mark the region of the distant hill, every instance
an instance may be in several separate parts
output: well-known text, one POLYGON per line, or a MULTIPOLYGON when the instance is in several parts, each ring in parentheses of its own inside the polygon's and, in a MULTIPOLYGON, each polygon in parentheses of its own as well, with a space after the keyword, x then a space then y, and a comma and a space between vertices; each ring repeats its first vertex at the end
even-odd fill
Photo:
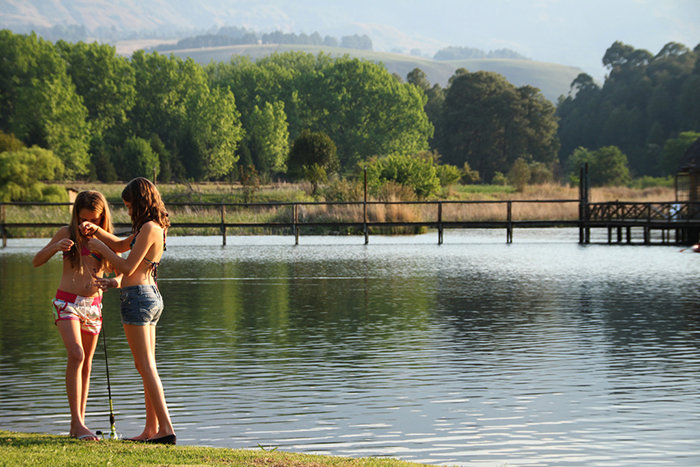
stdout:
MULTIPOLYGON (((346 55, 357 58, 383 63, 390 73, 395 73, 405 79, 408 73, 416 68, 420 68, 427 76, 431 84, 439 83, 444 88, 447 84, 449 79, 457 69, 464 68, 471 72, 480 71, 490 71, 499 73, 515 86, 531 85, 538 88, 546 98, 555 103, 560 95, 567 95, 573 80, 583 71, 579 68, 530 60, 498 59, 471 59, 444 61, 438 61, 427 58, 403 54, 318 46, 292 45, 238 45, 219 47, 179 50, 171 53, 184 59, 188 57, 203 65, 212 62, 228 62, 233 55, 249 55, 253 60, 277 52, 281 53, 296 50, 316 55, 321 51, 335 57, 346 55)), ((169 55, 171 52, 162 52, 169 55)))

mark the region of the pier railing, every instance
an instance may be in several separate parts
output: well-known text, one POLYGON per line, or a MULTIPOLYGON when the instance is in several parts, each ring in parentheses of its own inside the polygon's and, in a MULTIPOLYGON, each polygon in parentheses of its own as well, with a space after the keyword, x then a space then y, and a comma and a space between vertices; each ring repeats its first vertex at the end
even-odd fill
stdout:
MULTIPOLYGON (((628 244, 631 238, 630 229, 639 227, 644 230, 644 242, 648 244, 652 229, 661 229, 663 241, 685 243, 700 226, 700 203, 688 202, 664 202, 646 203, 628 202, 582 203, 577 199, 555 200, 412 201, 288 202, 254 203, 167 203, 172 229, 180 229, 181 234, 195 234, 203 229, 220 233, 225 246, 228 233, 236 230, 250 233, 275 231, 294 235, 296 245, 302 232, 319 233, 362 233, 367 244, 371 233, 392 233, 392 229, 404 229, 408 232, 424 228, 437 229, 438 243, 442 244, 445 229, 505 229, 507 243, 513 242, 513 229, 540 227, 579 227, 580 243, 590 243, 590 229, 595 228, 608 228, 608 241, 613 242, 613 233, 617 230, 617 241, 622 243, 622 232, 626 231, 628 244)), ((22 234, 16 229, 58 228, 68 223, 70 203, 37 203, 14 202, 0 204, 0 230, 6 247, 8 231, 15 235, 22 234), (46 214, 47 210, 59 211, 46 214)), ((126 233, 131 225, 123 205, 113 205, 114 227, 126 233)))
POLYGON ((700 230, 700 202, 622 202, 616 201, 612 202, 582 204, 582 210, 580 230, 580 242, 585 243, 590 243, 590 228, 606 228, 608 232, 608 243, 623 242, 624 235, 626 243, 632 243, 632 228, 641 229, 643 242, 649 245, 652 231, 656 230, 661 232, 662 242, 671 242, 685 244, 697 241, 700 230))

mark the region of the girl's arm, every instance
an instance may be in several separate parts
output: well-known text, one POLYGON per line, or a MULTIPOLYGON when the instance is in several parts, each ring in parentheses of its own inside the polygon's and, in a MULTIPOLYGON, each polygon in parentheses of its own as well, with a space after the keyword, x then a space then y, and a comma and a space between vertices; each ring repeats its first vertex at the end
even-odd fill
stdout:
POLYGON ((121 281, 124 276, 120 273, 114 277, 108 278, 100 277, 93 273, 94 284, 104 292, 105 292, 110 288, 121 288, 121 281))
POLYGON ((86 236, 90 237, 93 236, 97 238, 107 245, 112 251, 119 253, 125 252, 129 250, 130 244, 134 234, 132 234, 124 239, 107 232, 98 225, 88 222, 83 222, 80 226, 81 233, 86 236))
POLYGON ((32 260, 34 267, 38 267, 41 266, 50 260, 57 252, 62 251, 64 252, 69 251, 73 247, 74 243, 70 238, 70 234, 69 227, 66 226, 59 229, 46 246, 39 251, 32 260))
POLYGON ((113 251, 103 242, 100 239, 94 238, 88 241, 88 248, 92 251, 96 251, 104 256, 113 266, 115 270, 127 276, 131 276, 142 262, 151 246, 162 239, 162 228, 153 222, 148 222, 143 225, 132 249, 127 258, 122 258, 113 251))

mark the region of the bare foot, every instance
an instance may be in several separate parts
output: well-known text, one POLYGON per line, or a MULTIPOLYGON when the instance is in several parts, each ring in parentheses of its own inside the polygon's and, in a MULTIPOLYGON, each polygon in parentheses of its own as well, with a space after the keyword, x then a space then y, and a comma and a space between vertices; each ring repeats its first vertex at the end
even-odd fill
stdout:
POLYGON ((71 431, 70 436, 74 438, 79 440, 90 441, 98 441, 101 439, 93 433, 86 427, 83 426, 71 431))

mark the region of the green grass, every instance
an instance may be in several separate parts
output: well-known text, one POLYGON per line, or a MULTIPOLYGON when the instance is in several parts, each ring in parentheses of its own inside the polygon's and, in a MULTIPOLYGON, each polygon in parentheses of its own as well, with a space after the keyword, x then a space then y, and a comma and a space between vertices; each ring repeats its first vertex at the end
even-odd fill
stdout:
POLYGON ((178 465, 183 466, 232 466, 273 467, 407 467, 420 465, 389 458, 362 458, 358 459, 290 453, 271 449, 234 449, 188 446, 167 446, 105 440, 97 442, 78 441, 65 436, 12 432, 0 430, 0 465, 5 467, 39 465, 55 467, 72 466, 91 466, 100 465, 117 467, 178 465))

